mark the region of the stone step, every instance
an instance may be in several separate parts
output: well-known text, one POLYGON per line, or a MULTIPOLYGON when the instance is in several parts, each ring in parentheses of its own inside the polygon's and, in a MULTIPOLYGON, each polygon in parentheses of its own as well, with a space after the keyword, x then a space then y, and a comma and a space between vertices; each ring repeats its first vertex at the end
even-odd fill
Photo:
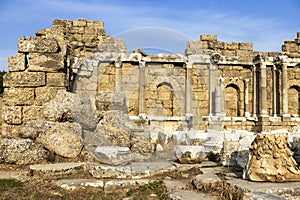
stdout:
POLYGON ((48 176, 57 176, 70 174, 77 173, 80 171, 84 171, 86 167, 86 163, 81 162, 77 163, 73 162, 74 163, 64 163, 46 164, 40 164, 30 165, 29 170, 30 168, 30 173, 31 175, 48 176))

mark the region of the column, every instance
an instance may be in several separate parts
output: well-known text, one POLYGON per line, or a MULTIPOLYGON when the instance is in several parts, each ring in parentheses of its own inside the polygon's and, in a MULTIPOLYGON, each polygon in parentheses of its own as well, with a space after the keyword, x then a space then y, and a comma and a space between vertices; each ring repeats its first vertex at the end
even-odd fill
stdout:
POLYGON ((145 116, 145 65, 146 65, 145 61, 141 61, 143 62, 139 62, 139 116, 145 116))
POLYGON ((116 70, 116 77, 115 88, 115 92, 119 93, 120 91, 121 93, 121 78, 122 80, 121 71, 121 65, 123 64, 119 63, 116 62, 115 64, 116 70))
POLYGON ((216 65, 213 63, 211 63, 209 67, 209 111, 210 115, 215 115, 215 94, 216 78, 216 74, 215 76, 216 70, 216 65))
POLYGON ((248 95, 249 91, 249 79, 245 79, 244 82, 244 109, 245 117, 249 117, 250 115, 250 113, 248 111, 249 97, 249 93, 248 95))
POLYGON ((257 92, 256 90, 257 84, 256 71, 256 67, 257 66, 253 65, 252 70, 252 88, 253 86, 252 91, 252 105, 253 113, 253 117, 257 117, 257 112, 256 114, 257 108, 257 94, 256 96, 257 92))
POLYGON ((287 69, 287 65, 286 63, 282 63, 281 68, 282 66, 282 108, 283 113, 282 113, 284 117, 288 117, 289 116, 288 111, 288 78, 287 69))
POLYGON ((188 63, 186 63, 186 73, 185 90, 185 112, 186 116, 191 115, 192 111, 192 96, 191 79, 191 74, 192 64, 188 63))
POLYGON ((268 115, 267 108, 267 85, 266 68, 266 63, 261 58, 260 67, 260 116, 266 116, 268 115))
POLYGON ((273 116, 276 117, 277 117, 277 90, 276 85, 277 81, 276 72, 277 70, 275 65, 274 64, 272 70, 272 74, 273 82, 272 80, 273 86, 273 103, 272 101, 273 105, 272 103, 273 111, 273 116))

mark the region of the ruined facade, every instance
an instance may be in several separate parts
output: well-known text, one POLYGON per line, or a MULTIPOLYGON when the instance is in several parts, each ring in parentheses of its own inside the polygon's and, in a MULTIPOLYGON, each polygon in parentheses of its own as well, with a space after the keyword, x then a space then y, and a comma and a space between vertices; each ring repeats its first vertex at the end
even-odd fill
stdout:
POLYGON ((99 96, 104 93, 121 93, 125 95, 126 110, 131 120, 136 122, 145 121, 153 128, 158 128, 162 131, 172 131, 194 129, 204 130, 209 129, 221 130, 226 129, 243 129, 256 132, 284 129, 290 131, 292 127, 300 124, 300 31, 295 40, 285 41, 282 47, 282 52, 254 52, 252 43, 219 41, 216 35, 201 35, 199 41, 188 42, 186 55, 166 54, 148 55, 141 51, 127 52, 124 41, 107 35, 102 21, 90 21, 79 19, 74 21, 64 20, 54 20, 52 28, 37 31, 35 37, 23 37, 19 39, 17 55, 9 57, 8 64, 9 73, 4 77, 4 104, 3 117, 4 121, 2 135, 16 137, 28 121, 39 119, 45 119, 44 104, 54 98, 58 91, 65 90, 89 98, 95 110, 100 111, 111 108, 103 108, 99 96))

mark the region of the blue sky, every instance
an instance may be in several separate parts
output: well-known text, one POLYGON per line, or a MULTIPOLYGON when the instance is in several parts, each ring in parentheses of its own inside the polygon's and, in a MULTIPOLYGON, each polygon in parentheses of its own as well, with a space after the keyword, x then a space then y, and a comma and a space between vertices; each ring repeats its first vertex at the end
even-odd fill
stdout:
POLYGON ((144 0, 97 0, 40 0, 36 1, 32 0, 0 0, 0 69, 7 69, 7 57, 17 53, 17 39, 23 36, 33 36, 37 30, 51 27, 53 19, 68 19, 73 20, 79 18, 84 18, 92 20, 104 20, 107 34, 126 39, 125 40, 128 51, 138 47, 143 48, 154 48, 176 53, 183 53, 187 40, 198 40, 200 34, 209 33, 218 34, 219 40, 230 41, 253 42, 255 51, 281 51, 281 46, 284 40, 290 40, 295 39, 297 31, 300 31, 300 0, 199 0, 192 0, 186 1, 172 0, 154 0, 150 1, 144 0))

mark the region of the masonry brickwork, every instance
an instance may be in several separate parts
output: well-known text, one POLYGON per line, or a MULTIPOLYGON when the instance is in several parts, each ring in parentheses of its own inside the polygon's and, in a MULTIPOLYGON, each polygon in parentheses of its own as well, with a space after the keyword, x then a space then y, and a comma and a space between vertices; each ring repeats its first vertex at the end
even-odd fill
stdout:
POLYGON ((285 41, 282 47, 282 52, 257 52, 253 50, 253 44, 244 42, 224 42, 218 40, 217 35, 211 34, 203 34, 198 41, 191 41, 187 43, 186 55, 166 54, 148 55, 141 51, 127 52, 124 41, 106 35, 103 21, 91 21, 80 19, 72 21, 55 19, 53 23, 53 27, 37 31, 35 37, 21 37, 18 42, 18 54, 8 58, 8 68, 9 72, 4 78, 4 104, 3 117, 4 121, 2 135, 10 137, 17 137, 20 131, 28 121, 39 119, 45 119, 44 108, 45 103, 53 99, 59 90, 66 90, 89 98, 97 111, 97 96, 103 92, 118 93, 123 93, 126 98, 127 112, 133 121, 146 120, 155 127, 159 127, 166 131, 173 131, 192 128, 201 130, 212 129, 243 129, 256 132, 284 129, 290 131, 292 127, 300 124, 300 31, 295 40, 285 41))

